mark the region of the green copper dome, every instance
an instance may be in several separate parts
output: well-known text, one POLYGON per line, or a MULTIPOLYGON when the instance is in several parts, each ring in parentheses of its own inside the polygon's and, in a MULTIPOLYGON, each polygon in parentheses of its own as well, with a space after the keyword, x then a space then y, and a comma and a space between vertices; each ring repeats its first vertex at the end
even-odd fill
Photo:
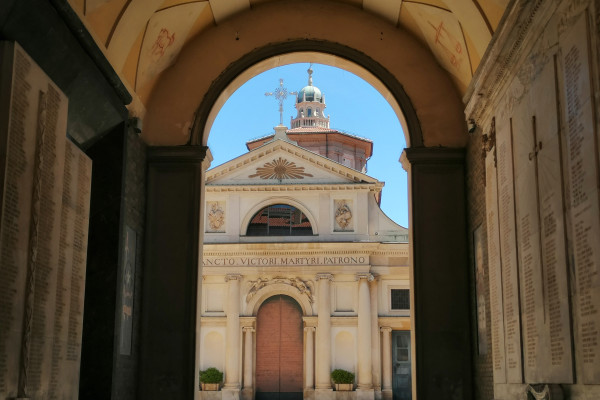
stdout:
POLYGON ((307 101, 311 101, 322 102, 322 95, 321 90, 314 86, 310 85, 306 86, 299 91, 297 97, 297 102, 307 101))

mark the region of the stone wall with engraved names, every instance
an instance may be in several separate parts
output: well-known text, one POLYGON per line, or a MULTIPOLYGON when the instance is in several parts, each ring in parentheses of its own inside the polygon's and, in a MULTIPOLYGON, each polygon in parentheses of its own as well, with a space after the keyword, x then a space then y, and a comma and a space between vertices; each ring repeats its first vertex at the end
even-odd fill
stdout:
POLYGON ((76 399, 78 395, 79 364, 83 310, 83 291, 85 276, 91 171, 91 163, 88 157, 66 138, 68 99, 17 43, 1 42, 0 104, 6 112, 0 116, 0 153, 6 154, 4 164, 0 166, 0 369, 0 398, 26 396, 32 399, 76 399))
POLYGON ((519 28, 499 36, 504 42, 488 62, 496 65, 481 67, 490 74, 472 86, 482 85, 474 91, 490 98, 472 97, 467 107, 467 117, 479 115, 484 139, 487 245, 488 251, 489 299, 492 327, 492 361, 489 367, 493 372, 494 398, 515 400, 522 398, 529 384, 550 384, 553 392, 559 390, 574 400, 600 397, 600 327, 600 246, 600 149, 598 137, 598 104, 594 97, 600 83, 594 77, 600 40, 600 1, 543 0, 536 2, 515 1, 513 13, 507 16, 510 26, 519 28))

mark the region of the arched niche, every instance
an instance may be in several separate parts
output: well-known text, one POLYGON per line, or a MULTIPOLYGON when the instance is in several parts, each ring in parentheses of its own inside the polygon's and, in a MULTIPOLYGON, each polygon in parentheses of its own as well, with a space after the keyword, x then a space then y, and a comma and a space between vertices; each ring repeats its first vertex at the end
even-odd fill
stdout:
POLYGON ((162 74, 148 99, 143 136, 150 145, 206 144, 210 127, 218 110, 233 91, 250 78, 267 69, 292 62, 313 61, 341 67, 364 78, 383 94, 395 110, 405 129, 407 144, 412 147, 431 146, 462 147, 467 141, 462 102, 454 84, 426 47, 408 33, 351 5, 326 1, 303 3, 303 7, 295 7, 294 18, 299 21, 310 21, 309 25, 289 23, 290 1, 284 0, 259 5, 203 32, 189 42, 179 55, 176 63, 162 74), (330 15, 337 15, 339 23, 331 20, 330 15))

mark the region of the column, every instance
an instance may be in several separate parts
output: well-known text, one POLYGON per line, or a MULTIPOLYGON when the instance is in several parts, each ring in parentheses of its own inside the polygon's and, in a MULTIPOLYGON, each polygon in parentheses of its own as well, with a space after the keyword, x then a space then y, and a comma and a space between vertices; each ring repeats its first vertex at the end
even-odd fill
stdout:
POLYGON ((371 310, 370 299, 369 282, 373 280, 373 276, 369 273, 359 273, 356 277, 359 283, 358 288, 358 385, 357 389, 366 390, 372 389, 372 370, 371 347, 371 310))
POLYGON ((371 317, 371 346, 372 368, 373 384, 374 390, 379 391, 381 390, 381 368, 380 345, 380 336, 378 320, 378 281, 377 276, 374 275, 374 279, 370 283, 370 295, 371 317))
POLYGON ((321 273, 323 274, 317 274, 316 278, 318 282, 318 319, 317 317, 318 325, 316 333, 316 389, 332 390, 330 375, 331 371, 331 327, 330 312, 331 314, 330 282, 334 279, 331 274, 321 273))
POLYGON ((381 327, 382 337, 382 391, 392 391, 392 371, 391 348, 391 335, 392 329, 389 327, 381 327))
POLYGON ((308 326, 303 329, 306 333, 305 358, 305 389, 314 389, 314 337, 315 327, 311 326, 308 326))
POLYGON ((229 274, 224 278, 228 284, 228 298, 226 322, 226 337, 225 382, 224 389, 240 389, 239 359, 240 351, 240 324, 239 320, 240 306, 240 283, 242 276, 238 274, 229 274))
POLYGON ((252 327, 244 327, 243 330, 245 337, 244 359, 243 384, 243 389, 252 389, 253 385, 253 332, 256 330, 252 327))

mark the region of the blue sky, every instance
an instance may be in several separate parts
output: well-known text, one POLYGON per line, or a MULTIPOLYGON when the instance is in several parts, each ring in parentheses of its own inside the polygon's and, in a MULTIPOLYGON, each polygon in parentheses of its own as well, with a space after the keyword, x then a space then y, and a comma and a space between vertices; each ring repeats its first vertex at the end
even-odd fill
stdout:
MULTIPOLYGON (((406 147, 404 135, 398 119, 387 101, 370 85, 365 81, 353 74, 341 69, 319 64, 313 64, 313 85, 319 88, 325 96, 326 104, 325 115, 330 115, 330 127, 373 140, 373 155, 367 164, 367 174, 385 183, 382 199, 382 209, 393 220, 403 226, 408 227, 407 175, 398 161, 402 151, 406 147)), ((211 129, 208 144, 214 157, 211 167, 217 166, 247 152, 245 141, 274 133, 272 128, 279 124, 278 102, 272 96, 266 97, 264 92, 273 92, 278 86, 281 77, 288 91, 298 91, 308 84, 308 62, 278 67, 265 72, 251 79, 239 88, 228 100, 220 111, 211 129)), ((289 127, 291 115, 295 117, 294 96, 289 96, 284 103, 283 123, 289 127)))

